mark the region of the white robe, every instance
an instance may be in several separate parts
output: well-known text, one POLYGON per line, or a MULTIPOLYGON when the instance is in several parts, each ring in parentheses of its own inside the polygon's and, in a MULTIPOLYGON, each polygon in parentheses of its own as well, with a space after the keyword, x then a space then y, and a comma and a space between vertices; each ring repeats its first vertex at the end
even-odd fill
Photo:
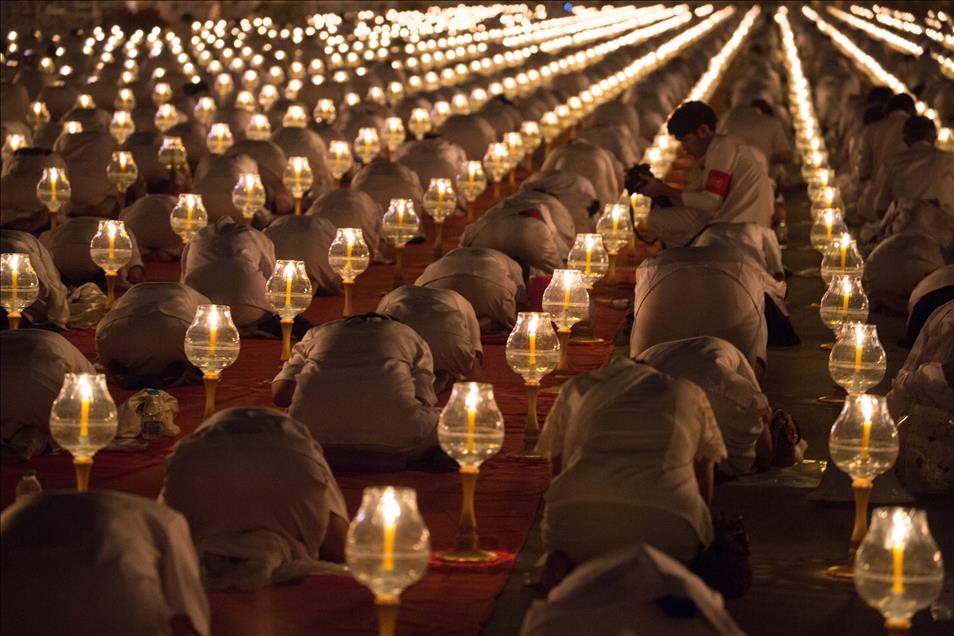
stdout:
POLYGON ((120 196, 117 189, 106 176, 106 170, 111 160, 112 153, 119 148, 115 140, 108 132, 88 132, 84 129, 82 133, 61 137, 54 146, 55 151, 61 155, 66 162, 71 185, 71 201, 70 214, 74 216, 86 215, 112 217, 120 207, 120 196))
POLYGON ((490 209, 472 223, 466 226, 460 240, 461 247, 474 247, 494 249, 507 255, 525 268, 532 269, 547 275, 560 266, 568 250, 545 207, 516 201, 505 200, 496 206, 490 209))
POLYGON ((439 138, 432 138, 406 142, 399 147, 395 154, 395 161, 413 170, 417 175, 422 188, 426 191, 432 178, 444 178, 451 179, 452 183, 456 183, 456 177, 463 172, 464 166, 467 160, 466 154, 461 147, 445 139, 439 138))
POLYGON ((883 166, 884 176, 880 183, 880 189, 874 203, 876 213, 883 213, 893 201, 900 199, 923 200, 931 199, 935 200, 954 214, 954 153, 942 150, 925 141, 920 141, 894 155, 886 166, 883 166))
POLYGON ((330 220, 316 215, 285 215, 277 218, 262 231, 274 243, 276 259, 303 260, 315 294, 337 295, 342 293, 343 289, 340 276, 330 267, 328 260, 328 250, 335 237, 336 229, 330 220))
POLYGON ((170 634, 170 619, 175 616, 185 617, 196 634, 206 636, 210 633, 210 613, 186 519, 172 509, 139 496, 110 491, 82 492, 62 491, 32 495, 6 509, 0 517, 0 533, 3 543, 0 594, 4 608, 0 624, 4 633, 101 635, 106 634, 170 634), (65 532, 66 527, 83 529, 65 532))
POLYGON ((176 197, 164 194, 155 194, 139 198, 131 205, 120 212, 119 219, 125 223, 127 230, 135 235, 144 260, 153 260, 170 261, 179 259, 183 248, 181 239, 172 229, 170 222, 170 213, 177 203, 176 197))
POLYGON ((587 116, 586 121, 588 125, 596 126, 610 124, 621 124, 626 126, 629 130, 633 140, 637 142, 640 138, 640 122, 636 110, 631 105, 619 100, 613 100, 599 105, 587 116))
POLYGON ((333 514, 345 520, 349 518, 343 497, 318 445, 304 424, 276 410, 264 408, 234 408, 217 412, 192 433, 181 440, 167 460, 164 485, 160 498, 187 518, 206 584, 214 588, 254 589, 316 572, 320 552, 333 514), (237 561, 224 566, 218 557, 232 558, 237 561))
POLYGON ((651 346, 664 342, 702 335, 721 337, 740 349, 753 367, 757 367, 757 360, 767 361, 767 326, 764 314, 765 290, 762 269, 741 250, 727 246, 671 248, 647 259, 637 268, 634 305, 634 320, 630 341, 630 355, 636 357, 651 346))
POLYGON ((524 619, 520 634, 524 636, 617 636, 653 636, 661 634, 678 634, 682 636, 745 636, 724 607, 721 595, 707 587, 704 582, 680 563, 649 545, 638 544, 592 560, 575 569, 543 600, 534 601, 524 619), (690 599, 699 613, 689 618, 668 616, 657 601, 672 597, 690 599))
MULTIPOLYGON (((66 171, 66 163, 60 155, 36 149, 24 149, 17 152, 9 161, 5 162, 3 175, 0 179, 0 224, 5 228, 35 232, 49 225, 49 216, 47 208, 39 200, 36 193, 36 186, 41 178, 45 168, 54 167, 66 171)), ((69 210, 70 205, 67 200, 59 210, 58 217, 61 222, 67 215, 63 212, 69 210)))
POLYGON ((391 200, 397 198, 411 199, 419 216, 423 213, 422 202, 424 191, 417 174, 412 170, 402 164, 382 161, 376 161, 362 168, 353 179, 351 183, 351 189, 364 192, 377 202, 381 210, 387 211, 391 200))
POLYGON ((566 170, 541 170, 528 177, 521 185, 521 191, 539 191, 557 198, 569 212, 573 220, 576 233, 590 233, 594 231, 595 225, 593 214, 601 211, 600 201, 592 184, 587 178, 576 173, 566 170))
POLYGON ((865 260, 864 271, 862 278, 865 290, 871 300, 882 302, 892 307, 904 308, 914 288, 927 275, 945 265, 945 254, 941 246, 931 237, 920 233, 903 232, 891 236, 878 244, 865 260))
POLYGON ((266 209, 273 209, 278 205, 286 204, 290 209, 291 199, 281 179, 287 164, 287 157, 280 147, 271 141, 244 139, 237 142, 223 155, 230 158, 245 155, 252 158, 256 163, 260 177, 266 191, 266 209))
POLYGON ((584 140, 575 140, 551 150, 540 170, 567 170, 575 172, 587 178, 593 185, 598 199, 602 204, 615 203, 622 191, 623 167, 611 154, 602 148, 584 140))
POLYGON ((451 115, 438 131, 441 137, 463 148, 468 160, 481 161, 487 152, 490 144, 496 142, 498 137, 494 128, 487 120, 479 115, 451 115))
POLYGON ((39 280, 39 293, 36 301, 22 312, 34 325, 49 324, 62 328, 66 328, 70 315, 67 287, 62 282, 51 253, 36 237, 31 234, 14 230, 0 230, 0 251, 7 253, 23 253, 29 256, 31 264, 39 280))
POLYGON ((220 218, 229 217, 241 222, 243 218, 242 210, 235 207, 232 200, 232 191, 243 173, 259 173, 254 159, 246 155, 238 156, 208 155, 201 160, 196 169, 192 192, 202 196, 203 204, 207 211, 209 224, 220 218))
POLYGON ((373 259, 378 259, 383 212, 380 206, 371 196, 360 190, 339 188, 330 190, 317 199, 304 215, 315 215, 331 221, 335 228, 357 228, 362 230, 363 237, 373 259))
POLYGON ((695 460, 721 461, 727 454, 712 410, 704 391, 687 380, 674 379, 647 366, 623 359, 596 373, 599 378, 571 407, 571 415, 566 419, 580 447, 565 459, 564 470, 552 481, 546 493, 542 529, 546 550, 563 552, 577 564, 633 543, 647 542, 685 563, 713 540, 713 528, 707 504, 699 492, 694 470, 695 460))
POLYGON ((411 327, 381 316, 354 316, 310 329, 301 341, 294 346, 291 356, 274 380, 292 380, 297 384, 288 413, 307 425, 315 439, 328 448, 375 451, 411 458, 419 456, 437 443, 437 424, 439 412, 434 391, 433 359, 427 344, 411 327))
POLYGON ((315 132, 307 128, 299 127, 287 128, 283 127, 273 133, 271 140, 280 147, 287 157, 302 156, 307 158, 313 174, 312 192, 319 192, 331 187, 333 180, 330 172, 325 163, 325 158, 327 151, 324 140, 315 132))

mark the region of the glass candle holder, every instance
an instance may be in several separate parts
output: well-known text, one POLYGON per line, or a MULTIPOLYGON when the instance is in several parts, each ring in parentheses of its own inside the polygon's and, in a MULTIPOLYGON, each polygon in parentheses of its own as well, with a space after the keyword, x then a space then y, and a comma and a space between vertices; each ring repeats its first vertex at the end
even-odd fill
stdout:
POLYGON ((473 382, 459 382, 454 384, 451 395, 440 416, 438 428, 438 438, 441 448, 459 463, 462 483, 463 501, 457 546, 451 550, 439 553, 436 558, 450 562, 488 562, 496 559, 495 553, 479 549, 474 501, 474 497, 479 468, 482 463, 499 452, 504 442, 504 419, 494 399, 492 385, 473 382))
POLYGON ((97 231, 90 241, 90 255, 93 262, 105 272, 107 293, 106 308, 111 308, 115 298, 115 283, 118 276, 118 271, 129 262, 132 256, 132 242, 123 221, 115 220, 100 220, 97 231))
POLYGON ((228 124, 219 122, 211 125, 206 141, 209 152, 213 155, 223 155, 234 143, 234 137, 228 124))
POLYGON ((387 103, 393 107, 402 100, 405 94, 404 85, 399 81, 392 81, 387 84, 386 91, 387 103))
POLYGON ((513 371, 523 377, 528 396, 528 412, 525 425, 523 450, 514 455, 522 458, 543 459, 534 451, 540 431, 537 413, 537 399, 541 379, 555 369, 559 359, 559 341, 552 327, 550 314, 545 312, 519 312, 516 324, 508 338, 505 351, 508 364, 513 371))
POLYGON ((549 153, 553 141, 559 136, 561 129, 560 120, 556 113, 552 111, 548 111, 542 115, 539 124, 540 132, 545 144, 545 154, 549 153))
POLYGON ((490 177, 494 185, 494 196, 495 200, 500 198, 501 192, 500 183, 503 177, 510 168, 510 160, 507 145, 503 143, 495 142, 490 145, 483 159, 483 164, 485 171, 490 177))
POLYGON ((467 204, 467 222, 473 221, 473 207, 474 202, 486 189, 488 180, 481 161, 468 161, 465 165, 463 171, 457 176, 456 180, 458 189, 462 194, 467 204))
POLYGON ((617 283, 616 265, 617 257, 621 249, 628 244, 633 235, 633 229, 628 208, 617 204, 606 204, 601 215, 597 221, 596 230, 602 237, 604 246, 608 255, 608 264, 606 276, 606 282, 612 285, 617 283))
POLYGON ((271 138, 272 130, 271 125, 267 116, 259 113, 252 115, 245 129, 245 134, 248 139, 260 141, 265 141, 271 138))
POLYGON ((377 129, 372 127, 364 127, 359 129, 358 133, 354 142, 354 154, 366 165, 370 163, 373 159, 377 157, 381 150, 380 138, 377 129))
POLYGON ((169 102, 172 97, 172 88, 167 82, 157 82, 153 88, 152 97, 154 105, 158 107, 169 102))
POLYGON ((369 87, 365 99, 368 102, 383 105, 388 101, 384 90, 379 86, 373 86, 375 85, 369 87))
POLYGON ((347 142, 340 140, 334 140, 329 143, 328 152, 325 156, 325 160, 326 166, 332 175, 336 185, 339 185, 343 175, 350 171, 354 162, 350 146, 347 142))
POLYGON ((267 112, 271 109, 274 104, 281 96, 277 88, 271 84, 267 84, 260 89, 257 97, 257 101, 262 111, 267 112))
POLYGON ((574 243, 567 257, 567 266, 581 273, 584 285, 587 290, 591 290, 596 282, 603 278, 608 269, 609 258, 601 235, 596 233, 578 233, 575 238, 574 243))
POLYGON ((27 147, 26 136, 19 134, 13 133, 7 135, 4 141, 0 154, 3 162, 8 162, 12 157, 15 152, 21 148, 27 147))
POLYGON ((829 358, 829 369, 832 379, 849 394, 861 394, 879 383, 884 377, 886 370, 886 361, 885 352, 878 337, 877 326, 858 322, 846 322, 842 325, 840 335, 832 347, 829 358))
POLYGON ((813 248, 820 252, 824 253, 829 245, 834 239, 835 236, 839 236, 848 231, 840 211, 834 208, 827 208, 818 217, 812 227, 810 233, 810 242, 813 248))
POLYGON ((820 314, 822 322, 836 334, 840 331, 842 324, 849 322, 865 322, 868 316, 869 304, 862 285, 861 279, 856 277, 838 275, 833 277, 826 292, 820 302, 820 314))
POLYGON ((243 110, 250 113, 255 113, 257 109, 257 103, 253 94, 249 91, 239 91, 236 96, 233 102, 233 107, 239 110, 243 110))
POLYGON ((867 508, 874 478, 886 472, 895 464, 899 450, 898 432, 883 397, 865 394, 848 395, 841 412, 831 429, 829 439, 829 450, 832 462, 853 479, 852 487, 855 499, 855 519, 850 541, 848 565, 833 566, 827 570, 829 575, 838 578, 849 578, 853 575, 851 561, 867 531, 867 508))
POLYGON ((261 79, 258 73, 255 69, 247 69, 241 76, 240 81, 243 90, 254 91, 258 88, 261 82, 261 79))
POLYGON ((381 636, 393 636, 401 593, 422 578, 427 570, 431 551, 430 534, 418 510, 415 489, 386 486, 377 486, 364 489, 360 508, 351 522, 346 537, 345 550, 346 562, 351 575, 374 594, 381 636))
POLYGON ((210 127, 214 121, 215 116, 217 111, 217 107, 214 99, 207 96, 198 98, 193 111, 194 116, 197 121, 206 127, 210 127))
POLYGON ((384 139, 388 152, 389 158, 393 159, 394 153, 400 144, 403 143, 406 137, 406 133, 403 122, 399 117, 387 117, 384 123, 384 139))
POLYGON ((283 117, 282 122, 283 127, 290 128, 304 128, 308 122, 308 115, 304 107, 298 104, 293 104, 288 107, 283 117))
POLYGON ((291 346, 291 331, 295 317, 305 311, 311 303, 313 295, 313 290, 304 261, 278 259, 272 274, 266 283, 266 299, 280 319, 283 337, 283 344, 281 358, 283 362, 289 359, 291 346))
POLYGON ((154 118, 154 123, 156 127, 160 132, 164 133, 169 129, 179 123, 179 113, 174 105, 166 103, 159 106, 156 111, 154 118))
POLYGON ((187 165, 187 153, 181 138, 173 136, 164 136, 157 154, 160 165, 169 172, 173 174, 187 165))
POLYGON ((638 227, 646 224, 649 214, 651 210, 652 202, 651 198, 638 193, 633 193, 629 198, 633 214, 634 226, 638 227))
POLYGON ((50 114, 46 104, 42 101, 35 101, 29 104, 26 114, 26 122, 31 128, 35 138, 40 130, 50 122, 50 114))
POLYGON ((71 196, 71 185, 64 169, 55 167, 44 168, 36 190, 38 199, 48 210, 52 229, 57 226, 57 214, 64 203, 69 201, 71 196))
POLYGON ((58 397, 53 402, 50 414, 50 433, 55 442, 72 455, 76 474, 77 490, 82 492, 88 490, 94 454, 109 444, 116 436, 118 421, 117 408, 107 388, 105 374, 66 373, 58 397))
POLYGON ((430 113, 424 108, 417 107, 412 110, 409 117, 408 124, 408 128, 418 141, 423 139, 424 135, 432 130, 433 124, 430 113))
POLYGON ((313 182, 313 173, 308 158, 301 156, 293 156, 288 158, 287 164, 283 174, 283 183, 286 188, 293 196, 295 203, 294 213, 297 215, 302 215, 302 200, 305 194, 311 189, 313 182))
POLYGON ((118 90, 113 105, 114 109, 118 111, 131 111, 135 109, 136 105, 135 93, 131 89, 123 87, 118 90))
POLYGON ((395 269, 394 284, 395 288, 403 284, 403 251, 406 245, 420 230, 420 220, 415 210, 412 199, 392 199, 387 212, 383 215, 382 224, 382 231, 385 237, 395 246, 395 269))
POLYGON ((423 206, 426 213, 435 221, 434 258, 439 258, 443 253, 443 228, 445 220, 452 214, 457 204, 457 197, 451 178, 432 178, 423 198, 423 206))
POLYGON ((243 173, 237 181, 232 191, 232 201, 234 206, 241 211, 245 222, 251 224, 256 212, 264 207, 266 200, 266 192, 260 177, 257 173, 243 173))
POLYGON ((523 137, 520 132, 508 132, 503 135, 503 143, 506 144, 508 151, 508 159, 510 167, 509 176, 511 189, 516 187, 516 176, 517 168, 524 157, 526 153, 526 147, 524 146, 523 137))
POLYGON ((172 229, 182 240, 182 244, 188 244, 200 230, 208 224, 208 216, 202 200, 202 196, 197 194, 180 194, 176 205, 170 213, 170 225, 172 229))
POLYGON ((540 128, 539 123, 531 120, 521 122, 520 134, 522 135, 526 159, 527 163, 526 167, 528 172, 532 170, 533 164, 533 152, 542 144, 542 134, 540 128))
POLYGON ((215 390, 221 371, 233 364, 240 354, 240 340, 239 333, 232 320, 229 305, 199 305, 184 338, 184 349, 188 360, 203 372, 205 388, 205 418, 215 413, 215 390))
POLYGON ((438 128, 442 126, 447 119, 452 114, 450 103, 444 100, 440 100, 435 102, 434 102, 431 114, 431 118, 435 127, 438 128))
POLYGON ((838 275, 859 278, 864 274, 864 261, 853 238, 846 232, 837 237, 830 243, 823 256, 820 269, 821 278, 829 285, 834 276, 838 275))
POLYGON ((360 95, 352 91, 349 91, 345 93, 343 100, 344 105, 349 108, 356 106, 362 102, 360 95))
POLYGON ((569 370, 568 357, 568 346, 572 326, 588 317, 590 300, 581 272, 576 269, 556 269, 553 273, 550 283, 543 294, 542 309, 550 314, 552 321, 556 324, 560 350, 559 362, 556 368, 557 372, 565 372, 569 370))
POLYGON ((0 257, 0 304, 7 313, 7 318, 10 329, 14 330, 18 329, 22 314, 22 310, 30 306, 37 300, 39 293, 39 281, 36 273, 32 266, 29 255, 25 253, 2 253, 0 257))
POLYGON ((120 193, 125 194, 127 190, 138 178, 139 173, 137 165, 131 152, 125 151, 114 151, 111 156, 111 160, 106 169, 107 178, 116 186, 120 193))
POLYGON ((62 137, 79 134, 83 132, 83 128, 82 123, 78 121, 71 120, 64 122, 62 131, 60 135, 62 137))
POLYGON ((334 102, 331 99, 323 98, 318 100, 312 114, 316 123, 322 124, 322 123, 330 125, 335 122, 337 113, 334 102))
POLYGON ((470 102, 467 96, 461 93, 455 93, 452 97, 450 103, 451 113, 458 115, 467 115, 471 113, 471 107, 470 102))
POLYGON ((357 228, 338 228, 334 239, 329 249, 328 259, 330 267, 342 278, 344 297, 343 316, 348 318, 352 313, 352 290, 356 277, 366 270, 370 261, 370 251, 364 239, 362 230, 357 228))
POLYGON ((878 508, 873 511, 871 526, 857 552, 854 567, 854 584, 860 597, 884 616, 886 633, 890 636, 900 636, 910 629, 912 616, 933 603, 939 596, 943 587, 945 569, 941 553, 929 529, 926 513, 922 510, 907 508, 878 508))

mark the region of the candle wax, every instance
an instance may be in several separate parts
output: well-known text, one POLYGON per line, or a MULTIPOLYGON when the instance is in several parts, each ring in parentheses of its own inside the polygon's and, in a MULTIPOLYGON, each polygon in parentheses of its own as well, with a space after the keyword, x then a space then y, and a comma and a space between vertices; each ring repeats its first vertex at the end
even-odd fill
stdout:
POLYGON ((11 277, 12 289, 11 291, 13 299, 17 299, 18 289, 18 273, 15 268, 11 272, 11 277))
POLYGON ((285 286, 285 305, 287 306, 291 304, 292 280, 289 276, 285 281, 286 285, 285 286))
POLYGON ((536 336, 535 331, 531 331, 529 335, 529 365, 536 365, 536 336))
POLYGON ((213 326, 210 329, 209 351, 209 355, 212 356, 215 354, 216 343, 217 337, 217 327, 213 326))
POLYGON ((89 397, 84 396, 81 401, 80 433, 80 437, 88 437, 89 433, 89 421, 90 401, 89 397))
MULTIPOLYGON (((115 240, 115 235, 111 231, 108 237, 109 242, 108 257, 110 260, 114 260, 115 240)), ((111 226, 111 230, 112 228, 115 226, 111 226)))
POLYGON ((588 246, 586 250, 585 267, 585 273, 591 273, 591 255, 592 249, 588 246))
POLYGON ((861 365, 862 353, 863 348, 861 344, 857 344, 855 354, 855 373, 859 373, 861 369, 860 370, 861 365))
POLYGON ((892 544, 893 564, 893 578, 892 593, 896 595, 903 594, 904 590, 903 575, 903 562, 904 548, 903 544, 897 542, 892 544))
POLYGON ((476 407, 468 407, 467 437, 466 444, 466 451, 472 453, 475 449, 475 441, 474 437, 475 433, 475 429, 476 407))
POLYGON ((848 292, 844 292, 843 303, 843 314, 847 314, 849 307, 849 302, 850 296, 848 292))
POLYGON ((394 567, 394 548, 396 528, 396 524, 394 519, 386 519, 384 529, 383 562, 382 566, 385 571, 393 571, 394 567))
POLYGON ((844 271, 846 266, 846 260, 847 244, 843 243, 841 247, 841 257, 840 262, 841 270, 844 271))
POLYGON ((863 432, 862 445, 860 455, 861 460, 867 460, 869 456, 870 436, 872 423, 870 419, 864 421, 863 428, 863 432))

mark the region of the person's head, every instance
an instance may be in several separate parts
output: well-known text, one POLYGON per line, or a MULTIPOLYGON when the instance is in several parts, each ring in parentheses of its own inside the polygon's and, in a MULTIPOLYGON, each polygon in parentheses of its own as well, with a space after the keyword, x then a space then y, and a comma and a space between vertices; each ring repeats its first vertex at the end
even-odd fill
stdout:
POLYGON ((910 146, 919 141, 924 141, 933 144, 937 136, 937 132, 936 127, 933 121, 927 117, 914 115, 908 118, 904 125, 902 133, 905 143, 910 146))
POLYGON ((715 133, 717 118, 715 112, 705 103, 698 101, 690 101, 684 103, 675 110, 667 123, 667 129, 670 135, 675 136, 689 155, 698 158, 704 156, 715 133))
POLYGON ((874 86, 869 91, 866 98, 866 103, 871 104, 884 104, 894 96, 893 91, 886 86, 874 86))
POLYGON ((868 125, 877 122, 884 118, 884 105, 881 103, 870 103, 865 109, 863 116, 863 124, 868 125))
POLYGON ((759 109, 763 114, 770 116, 774 115, 771 105, 766 101, 762 99, 753 99, 750 105, 755 108, 759 109))
POLYGON ((885 106, 885 113, 889 114, 896 111, 902 111, 911 114, 915 114, 915 103, 913 98, 909 95, 902 93, 901 94, 895 95, 889 99, 885 106))

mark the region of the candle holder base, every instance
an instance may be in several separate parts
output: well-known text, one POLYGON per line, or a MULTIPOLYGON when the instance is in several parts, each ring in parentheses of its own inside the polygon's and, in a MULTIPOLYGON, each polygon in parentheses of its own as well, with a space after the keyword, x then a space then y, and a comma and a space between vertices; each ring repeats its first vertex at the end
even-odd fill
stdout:
POLYGON ((282 318, 280 322, 282 334, 282 349, 280 359, 283 362, 287 361, 290 357, 291 347, 291 338, 293 326, 293 319, 282 318))
POLYGON ((398 596, 386 595, 377 595, 375 598, 375 604, 378 621, 379 632, 379 636, 394 636, 396 628, 396 623, 400 600, 398 596))
POLYGON ((438 553, 435 558, 441 561, 452 563, 482 563, 493 562, 498 558, 495 552, 483 550, 478 548, 466 547, 460 546, 451 550, 438 553))
POLYGON ((79 493, 88 491, 93 461, 92 457, 86 457, 80 456, 73 459, 76 478, 76 489, 79 493))
POLYGON ((840 564, 842 565, 837 565, 826 568, 825 573, 827 577, 838 580, 847 581, 853 580, 854 574, 852 564, 840 564))
POLYGON ((7 315, 8 325, 10 330, 17 330, 19 327, 21 319, 21 314, 18 312, 9 312, 7 315))
POLYGON ((892 619, 890 618, 885 621, 885 632, 886 636, 905 636, 908 634, 911 627, 911 621, 907 619, 892 619))

